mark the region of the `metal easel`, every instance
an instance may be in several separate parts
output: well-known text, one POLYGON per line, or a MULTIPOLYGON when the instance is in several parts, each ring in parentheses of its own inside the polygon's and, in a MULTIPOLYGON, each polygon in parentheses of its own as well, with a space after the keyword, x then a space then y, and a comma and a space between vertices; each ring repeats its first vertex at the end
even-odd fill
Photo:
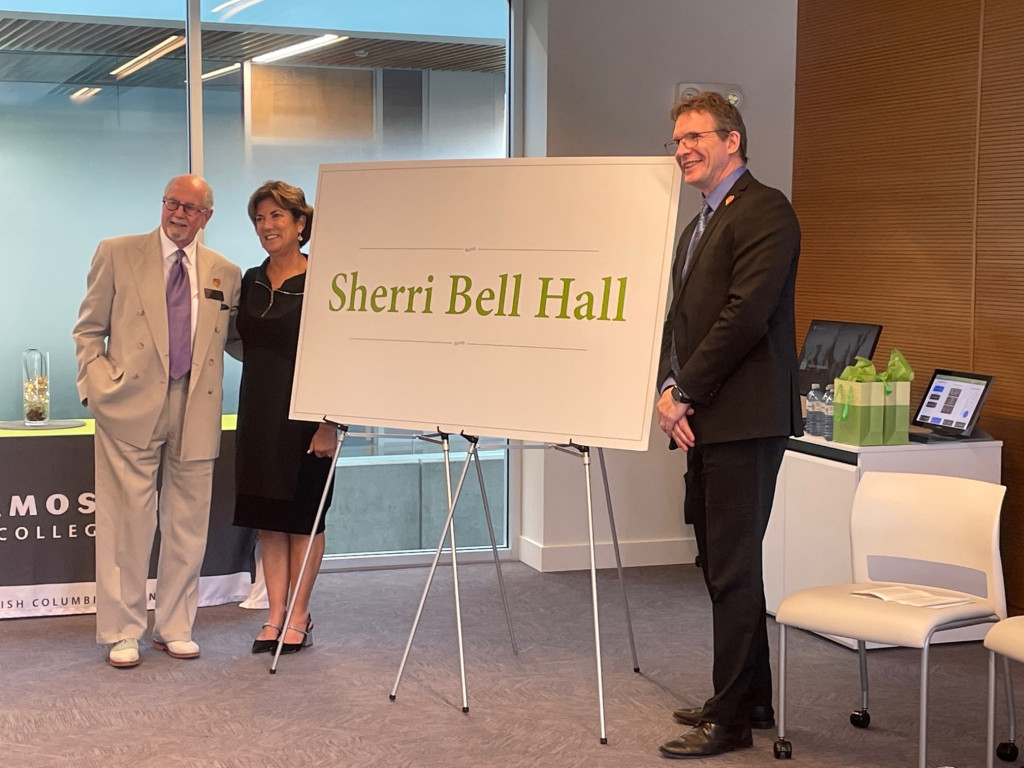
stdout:
MULTIPOLYGON (((517 653, 511 618, 498 559, 490 513, 477 451, 478 438, 462 434, 471 443, 454 495, 451 489, 448 435, 439 431, 436 436, 424 438, 441 444, 444 451, 448 513, 403 655, 397 677, 389 698, 394 701, 440 555, 446 539, 450 537, 450 549, 452 558, 458 644, 462 690, 462 712, 469 712, 464 656, 457 565, 457 548, 455 542, 453 515, 471 460, 475 462, 491 540, 513 651, 517 653)), ((570 442, 566 445, 502 446, 507 450, 518 448, 552 448, 582 458, 586 488, 592 601, 600 724, 600 742, 607 745, 600 635, 600 623, 597 596, 596 563, 591 486, 591 448, 570 442)), ((597 448, 618 576, 623 598, 634 672, 640 671, 624 579, 619 545, 603 449, 597 448)))
MULTIPOLYGON (((589 446, 579 445, 571 441, 567 444, 553 447, 564 453, 577 454, 582 458, 586 490, 591 590, 594 631, 600 729, 600 744, 607 744, 600 634, 600 623, 598 602, 592 494, 591 489, 591 450, 589 446)), ((623 573, 619 546, 603 449, 597 448, 600 464, 618 577, 621 588, 631 650, 634 673, 640 672, 623 573)))
POLYGON ((457 558, 457 548, 454 523, 454 513, 471 462, 475 464, 496 568, 501 596, 505 611, 513 654, 518 654, 512 621, 502 574, 488 501, 478 454, 478 437, 460 433, 470 443, 456 488, 453 494, 451 482, 450 446, 449 433, 439 430, 434 434, 420 437, 425 440, 442 446, 448 512, 413 622, 394 685, 389 696, 390 701, 395 701, 402 676, 420 620, 428 592, 446 539, 450 540, 450 545, 458 650, 460 669, 463 714, 469 711, 465 664, 457 558))

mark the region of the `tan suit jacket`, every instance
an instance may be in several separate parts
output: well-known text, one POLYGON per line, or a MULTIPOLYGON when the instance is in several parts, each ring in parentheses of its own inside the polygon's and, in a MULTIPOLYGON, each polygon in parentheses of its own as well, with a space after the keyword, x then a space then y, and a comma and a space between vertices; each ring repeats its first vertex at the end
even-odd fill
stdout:
MULTIPOLYGON (((93 258, 88 277, 88 287, 73 334, 76 345, 78 394, 104 429, 114 438, 145 449, 152 436, 167 394, 169 351, 166 299, 159 229, 148 234, 123 236, 101 241, 93 258)), ((223 383, 223 353, 232 315, 237 312, 241 278, 239 267, 199 243, 195 254, 199 306, 193 343, 191 375, 183 428, 181 461, 214 459, 219 454, 223 383)))

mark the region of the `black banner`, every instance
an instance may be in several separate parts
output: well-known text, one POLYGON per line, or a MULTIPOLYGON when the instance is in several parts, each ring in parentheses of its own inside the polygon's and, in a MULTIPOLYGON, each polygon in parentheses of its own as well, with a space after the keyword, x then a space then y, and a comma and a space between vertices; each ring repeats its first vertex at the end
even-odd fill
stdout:
MULTIPOLYGON (((95 577, 95 555, 94 437, 86 434, 61 435, 52 434, 0 438, 0 589, 33 585, 91 583, 95 577)), ((234 431, 222 432, 221 454, 215 465, 208 541, 202 576, 218 576, 252 571, 255 531, 231 525, 234 501, 234 431)), ((155 579, 159 537, 158 532, 151 560, 150 577, 155 579)), ((88 603, 83 610, 92 610, 88 603)))

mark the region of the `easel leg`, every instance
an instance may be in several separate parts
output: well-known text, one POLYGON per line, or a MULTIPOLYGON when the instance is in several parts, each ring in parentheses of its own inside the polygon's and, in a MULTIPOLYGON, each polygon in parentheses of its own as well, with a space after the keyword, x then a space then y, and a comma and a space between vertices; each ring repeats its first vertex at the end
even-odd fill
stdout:
POLYGON ((585 477, 588 519, 590 566, 596 661, 600 723, 600 744, 607 744, 601 652, 599 615, 597 587, 593 510, 591 488, 590 452, 588 447, 581 447, 585 477))
POLYGON ((619 545, 614 517, 610 490, 603 449, 598 447, 597 451, 600 464, 614 552, 619 582, 621 587, 624 607, 632 656, 634 672, 639 673, 640 671, 631 619, 627 593, 625 585, 619 545))
MULTIPOLYGON (((469 711, 466 678, 463 635, 461 617, 460 595, 458 574, 456 537, 453 517, 455 506, 451 484, 450 465, 450 446, 446 435, 443 442, 446 494, 449 507, 448 529, 449 533, 451 550, 454 600, 462 695, 462 710, 464 714, 469 711)), ((469 462, 475 453, 476 444, 471 444, 459 483, 460 490, 468 468, 469 462)))
POLYGON ((462 674, 463 712, 468 712, 463 645, 461 627, 461 615, 458 588, 457 568, 453 518, 456 504, 476 448, 475 444, 471 444, 454 495, 451 491, 450 476, 450 462, 448 436, 442 433, 442 443, 448 503, 448 512, 419 603, 405 648, 395 682, 389 697, 391 701, 396 700, 397 692, 418 626, 427 595, 446 539, 451 533, 451 550, 455 585, 456 617, 460 663, 462 674))
POLYGON ((500 592, 505 612, 513 655, 518 655, 511 614, 504 583, 500 561, 497 550, 496 540, 479 456, 475 449, 473 455, 478 478, 483 506, 489 534, 492 552, 496 568, 500 592))
MULTIPOLYGON (((304 576, 318 527, 322 518, 328 492, 336 470, 337 463, 348 429, 347 425, 340 425, 332 461, 321 497, 320 504, 314 521, 296 583, 301 584, 304 576)), ((279 634, 275 651, 269 671, 270 674, 275 674, 278 662, 283 647, 284 637, 286 632, 283 628, 279 634)), ((284 627, 290 626, 295 602, 297 596, 294 590, 289 599, 284 627)))

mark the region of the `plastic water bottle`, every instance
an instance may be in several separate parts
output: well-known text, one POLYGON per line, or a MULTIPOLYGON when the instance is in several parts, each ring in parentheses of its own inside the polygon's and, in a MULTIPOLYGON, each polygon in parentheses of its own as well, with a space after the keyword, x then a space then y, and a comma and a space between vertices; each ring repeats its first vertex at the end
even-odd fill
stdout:
POLYGON ((834 425, 833 419, 834 407, 834 385, 828 384, 820 406, 822 430, 822 437, 828 441, 833 441, 834 425))
POLYGON ((808 435, 817 436, 821 436, 822 432, 821 419, 821 408, 823 404, 823 395, 819 383, 813 383, 810 391, 808 392, 806 400, 806 410, 805 431, 808 435))

